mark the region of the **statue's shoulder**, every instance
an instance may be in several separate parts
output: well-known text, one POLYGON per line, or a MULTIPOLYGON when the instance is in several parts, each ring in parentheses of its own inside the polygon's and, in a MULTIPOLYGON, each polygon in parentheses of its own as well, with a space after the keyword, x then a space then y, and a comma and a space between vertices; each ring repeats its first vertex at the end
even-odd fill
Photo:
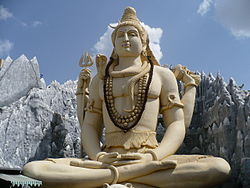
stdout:
POLYGON ((174 74, 169 68, 160 66, 154 66, 154 71, 159 78, 163 81, 170 80, 176 80, 174 74))

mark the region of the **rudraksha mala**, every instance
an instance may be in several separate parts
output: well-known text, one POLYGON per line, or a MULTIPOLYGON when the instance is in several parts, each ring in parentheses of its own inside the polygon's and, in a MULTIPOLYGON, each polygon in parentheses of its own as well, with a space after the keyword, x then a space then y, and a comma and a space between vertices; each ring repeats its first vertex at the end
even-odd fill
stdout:
POLYGON ((128 111, 128 115, 122 115, 116 110, 114 101, 113 92, 113 80, 111 76, 109 74, 109 68, 113 61, 113 58, 111 57, 109 62, 106 68, 105 73, 103 89, 104 91, 104 99, 109 116, 111 120, 114 124, 117 127, 121 129, 125 132, 129 131, 131 129, 136 126, 140 119, 145 108, 148 96, 149 87, 152 80, 153 72, 153 68, 154 66, 150 58, 150 56, 146 56, 150 64, 150 70, 148 76, 146 74, 141 77, 138 82, 138 90, 137 101, 134 109, 132 109, 129 113, 128 111))

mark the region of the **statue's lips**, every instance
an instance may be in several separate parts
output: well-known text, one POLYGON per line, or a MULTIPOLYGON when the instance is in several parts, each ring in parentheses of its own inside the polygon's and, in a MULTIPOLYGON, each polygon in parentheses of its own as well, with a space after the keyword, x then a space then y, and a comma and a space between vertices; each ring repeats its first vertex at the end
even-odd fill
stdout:
POLYGON ((132 46, 128 43, 124 44, 122 44, 122 47, 127 48, 128 48, 132 46))

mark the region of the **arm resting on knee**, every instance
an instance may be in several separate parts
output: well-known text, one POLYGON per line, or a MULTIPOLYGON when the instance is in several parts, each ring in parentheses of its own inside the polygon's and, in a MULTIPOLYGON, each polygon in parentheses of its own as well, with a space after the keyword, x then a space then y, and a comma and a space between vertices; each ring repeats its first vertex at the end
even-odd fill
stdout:
POLYGON ((163 138, 158 148, 154 149, 153 151, 156 155, 158 160, 161 160, 166 157, 175 153, 183 142, 185 135, 185 128, 184 121, 183 112, 182 108, 178 107, 174 107, 172 108, 167 110, 163 112, 163 116, 165 124, 167 128, 163 138))

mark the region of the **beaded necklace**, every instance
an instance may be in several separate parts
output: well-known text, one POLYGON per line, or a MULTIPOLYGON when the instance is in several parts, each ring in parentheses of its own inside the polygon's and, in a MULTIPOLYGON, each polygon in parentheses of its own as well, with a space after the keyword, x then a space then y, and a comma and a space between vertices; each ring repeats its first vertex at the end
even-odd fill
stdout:
POLYGON ((132 110, 128 112, 128 115, 122 115, 116 110, 114 102, 113 91, 113 80, 112 76, 109 75, 109 69, 113 61, 113 58, 111 57, 109 62, 106 68, 105 73, 103 89, 104 89, 104 99, 105 103, 109 116, 111 120, 114 124, 117 127, 121 129, 125 132, 129 131, 131 129, 136 126, 140 119, 145 108, 145 107, 147 100, 150 83, 151 83, 153 74, 153 66, 154 66, 150 58, 150 56, 147 57, 147 58, 150 64, 150 70, 148 76, 146 74, 141 77, 138 82, 138 90, 137 101, 135 106, 132 110))

